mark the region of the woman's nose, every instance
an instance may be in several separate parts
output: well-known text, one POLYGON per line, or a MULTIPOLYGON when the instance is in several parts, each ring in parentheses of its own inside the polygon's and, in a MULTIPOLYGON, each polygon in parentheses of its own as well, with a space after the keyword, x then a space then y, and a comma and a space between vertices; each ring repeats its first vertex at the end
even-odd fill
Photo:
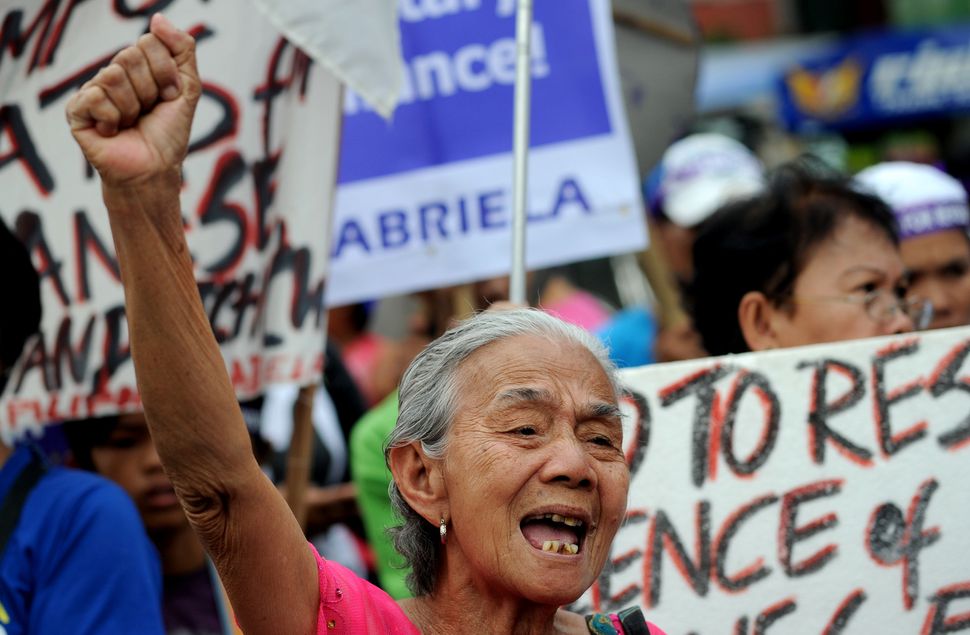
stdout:
POLYGON ((142 467, 147 471, 162 470, 162 463, 153 442, 149 439, 142 453, 142 467))
POLYGON ((546 447, 547 459, 541 474, 544 480, 551 482, 560 482, 572 487, 593 489, 597 482, 596 473, 591 463, 591 459, 582 442, 570 431, 559 435, 546 447))
POLYGON ((915 331, 915 323, 905 310, 897 310, 887 324, 885 330, 887 334, 895 334, 915 331))

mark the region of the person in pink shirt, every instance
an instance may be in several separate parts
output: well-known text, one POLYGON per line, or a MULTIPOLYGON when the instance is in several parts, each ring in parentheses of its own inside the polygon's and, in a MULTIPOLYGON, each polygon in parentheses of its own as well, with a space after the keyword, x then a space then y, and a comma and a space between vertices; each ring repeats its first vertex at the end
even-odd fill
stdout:
POLYGON ((145 412, 159 456, 190 521, 216 565, 244 633, 660 633, 635 610, 617 615, 582 616, 562 610, 597 580, 625 511, 630 475, 623 455, 617 379, 603 347, 583 331, 533 309, 486 312, 448 331, 414 359, 401 381, 399 419, 386 453, 394 481, 392 496, 404 520, 395 544, 412 566, 414 598, 399 602, 313 551, 281 495, 259 469, 220 352, 199 297, 180 217, 180 170, 201 88, 192 38, 158 15, 151 19, 150 32, 122 51, 69 101, 66 114, 75 139, 100 176, 124 286, 132 355, 145 412))

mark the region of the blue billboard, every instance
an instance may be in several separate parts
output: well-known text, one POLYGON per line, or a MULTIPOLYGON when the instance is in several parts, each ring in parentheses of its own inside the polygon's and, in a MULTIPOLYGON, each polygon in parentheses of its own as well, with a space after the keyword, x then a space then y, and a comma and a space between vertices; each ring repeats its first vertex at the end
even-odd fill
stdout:
POLYGON ((793 130, 810 126, 853 127, 906 118, 929 116, 946 112, 970 110, 970 24, 927 30, 870 34, 847 39, 825 53, 806 59, 786 72, 779 82, 781 117, 793 130))

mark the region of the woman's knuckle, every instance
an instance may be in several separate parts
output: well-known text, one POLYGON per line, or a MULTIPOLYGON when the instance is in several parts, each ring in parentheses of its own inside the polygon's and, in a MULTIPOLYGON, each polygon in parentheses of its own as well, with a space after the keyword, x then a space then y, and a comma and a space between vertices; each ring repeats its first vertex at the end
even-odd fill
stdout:
POLYGON ((133 47, 126 47, 114 56, 111 62, 123 65, 131 65, 135 60, 138 51, 133 47))
POLYGON ((124 86, 127 82, 127 75, 124 69, 118 63, 112 63, 104 69, 102 80, 102 83, 110 88, 116 88, 124 86))
POLYGON ((157 42, 157 38, 153 34, 147 33, 140 36, 136 42, 136 47, 143 48, 151 46, 157 42))

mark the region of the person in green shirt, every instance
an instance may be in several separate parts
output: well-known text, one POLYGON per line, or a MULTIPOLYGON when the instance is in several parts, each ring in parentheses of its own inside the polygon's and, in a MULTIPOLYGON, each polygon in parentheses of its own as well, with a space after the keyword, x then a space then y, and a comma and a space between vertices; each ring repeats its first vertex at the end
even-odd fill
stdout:
POLYGON ((405 580, 409 572, 404 559, 396 550, 391 539, 387 534, 388 529, 402 523, 393 511, 388 492, 392 477, 385 460, 384 443, 395 426, 398 414, 398 394, 396 389, 364 415, 352 429, 350 440, 350 455, 351 477, 357 489, 357 499, 366 534, 374 552, 378 578, 383 589, 395 600, 412 597, 405 580))

